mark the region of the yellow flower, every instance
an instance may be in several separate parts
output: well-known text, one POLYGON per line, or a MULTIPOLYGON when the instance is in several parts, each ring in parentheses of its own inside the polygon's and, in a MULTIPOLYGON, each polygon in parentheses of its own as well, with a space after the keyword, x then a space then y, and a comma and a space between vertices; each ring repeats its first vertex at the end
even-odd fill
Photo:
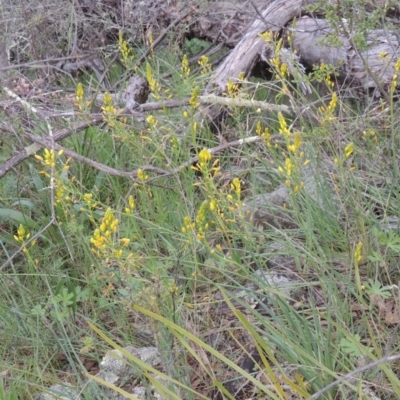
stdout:
POLYGON ((301 136, 299 132, 296 132, 294 139, 294 141, 292 145, 288 145, 287 148, 290 152, 296 153, 299 149, 301 145, 301 136))
POLYGON ((231 184, 231 189, 235 191, 238 199, 240 199, 241 191, 241 184, 240 179, 236 177, 237 178, 234 178, 231 184))
POLYGON ((142 169, 138 169, 137 173, 138 181, 139 179, 142 183, 143 182, 147 179, 148 179, 149 176, 146 174, 145 173, 142 169))
POLYGON ((273 42, 274 38, 275 35, 274 35, 273 31, 267 31, 263 33, 258 35, 267 43, 269 43, 273 42))
POLYGON ((355 144, 351 143, 345 147, 345 156, 346 158, 350 157, 350 156, 354 151, 354 145, 355 144))
POLYGON ((184 77, 188 77, 190 75, 190 71, 189 62, 187 56, 188 55, 184 55, 182 60, 181 67, 182 72, 184 77))
POLYGON ((82 83, 78 83, 76 91, 76 99, 78 103, 81 103, 83 100, 84 96, 84 92, 83 88, 82 83))
POLYGON ((362 259, 362 254, 361 256, 363 246, 362 242, 359 242, 357 245, 356 249, 354 253, 354 259, 357 266, 362 259))
POLYGON ((211 153, 208 149, 204 148, 200 151, 200 152, 198 156, 200 163, 200 165, 204 166, 206 164, 210 161, 212 157, 211 153))
POLYGON ((190 101, 189 99, 189 104, 194 108, 196 108, 200 106, 200 103, 196 101, 200 92, 200 90, 199 86, 196 86, 193 90, 191 96, 190 101))
POLYGON ((154 127, 158 124, 158 120, 155 119, 154 116, 150 115, 146 118, 146 122, 151 126, 149 127, 154 127))
POLYGON ((211 64, 208 63, 209 60, 207 56, 204 55, 203 54, 198 62, 198 63, 201 67, 201 73, 204 74, 208 73, 211 69, 211 64))
POLYGON ((290 130, 288 129, 286 121, 282 114, 279 111, 278 116, 280 126, 279 133, 286 136, 290 136, 290 130))
POLYGON ((234 83, 232 79, 233 78, 229 78, 227 85, 227 90, 229 95, 233 97, 238 91, 239 87, 239 85, 234 83))
POLYGON ((215 211, 217 207, 217 201, 214 199, 213 198, 210 202, 210 205, 209 206, 211 211, 215 211))
POLYGON ((130 195, 128 199, 129 208, 132 210, 135 208, 135 204, 134 199, 132 195, 130 195))
POLYGON ((398 58, 395 65, 395 70, 396 72, 400 71, 400 58, 398 58))

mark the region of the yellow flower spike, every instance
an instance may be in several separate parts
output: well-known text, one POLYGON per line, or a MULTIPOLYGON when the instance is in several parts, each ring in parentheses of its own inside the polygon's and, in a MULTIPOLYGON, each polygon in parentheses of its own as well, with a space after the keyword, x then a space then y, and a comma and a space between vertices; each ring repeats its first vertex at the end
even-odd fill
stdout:
POLYGON ((90 203, 92 199, 93 195, 90 193, 86 193, 88 194, 84 194, 83 198, 86 203, 90 203))
POLYGON ((240 179, 236 177, 236 178, 233 179, 231 186, 232 190, 234 190, 238 198, 240 198, 241 192, 241 184, 240 179))
POLYGON ((78 103, 82 102, 84 97, 84 92, 83 88, 82 83, 78 83, 76 91, 76 99, 78 103))
POLYGON ((236 93, 237 93, 239 89, 239 85, 234 83, 232 79, 233 78, 229 78, 228 82, 227 83, 227 90, 228 94, 232 97, 234 97, 236 93))
POLYGON ((208 73, 211 69, 211 64, 208 63, 209 60, 207 56, 203 54, 198 62, 198 63, 201 67, 202 70, 201 73, 204 74, 208 73))
POLYGON ((189 104, 194 108, 198 108, 200 105, 200 103, 196 101, 198 97, 200 92, 200 88, 201 87, 197 86, 193 89, 191 96, 190 101, 189 99, 189 104))
POLYGON ((354 253, 354 266, 355 268, 354 273, 355 271, 355 277, 356 287, 361 290, 361 281, 359 269, 359 264, 362 259, 362 249, 363 245, 362 242, 359 242, 356 247, 356 249, 354 253))
POLYGON ((43 161, 43 157, 42 157, 39 155, 35 154, 34 156, 37 160, 42 161, 43 161))
POLYGON ((153 115, 149 115, 146 119, 146 122, 151 126, 149 127, 154 127, 158 124, 158 120, 155 119, 153 115))
POLYGON ((111 96, 107 91, 104 96, 103 102, 103 106, 101 107, 103 114, 116 114, 117 110, 116 109, 113 105, 113 101, 111 96))
POLYGON ((400 58, 398 58, 395 65, 395 71, 398 72, 400 71, 400 58))
POLYGON ((24 226, 21 224, 18 229, 17 232, 20 237, 23 237, 24 236, 26 232, 24 226))
POLYGON ((198 156, 200 162, 204 163, 208 163, 211 159, 212 157, 211 153, 207 148, 203 148, 200 152, 198 156))
POLYGON ((115 219, 112 223, 110 227, 112 231, 116 232, 119 221, 118 219, 115 219))
POLYGON ((273 31, 267 31, 258 35, 267 43, 272 43, 274 39, 274 35, 273 31))
POLYGON ((351 156, 352 153, 353 155, 354 149, 354 145, 355 144, 351 143, 345 147, 345 157, 347 158, 351 156))
POLYGON ((278 114, 278 118, 280 126, 279 133, 283 135, 290 136, 290 130, 287 128, 287 124, 285 119, 282 114, 282 113, 279 112, 278 114))
POLYGON ((107 230, 107 226, 105 222, 102 222, 99 228, 101 232, 105 232, 107 230))
POLYGON ((214 199, 213 199, 210 201, 210 205, 209 206, 211 211, 215 211, 217 208, 217 201, 214 199))
POLYGON ((288 75, 288 67, 286 63, 283 63, 280 68, 280 73, 282 77, 284 77, 288 75))
POLYGON ((285 161, 285 164, 287 176, 290 176, 292 170, 295 166, 288 157, 285 161))
POLYGON ((134 199, 132 195, 130 195, 128 199, 129 208, 132 210, 135 208, 135 204, 134 199))
POLYGON ((186 53, 183 57, 181 65, 181 69, 185 77, 188 77, 190 73, 189 63, 186 53))
POLYGON ((138 169, 137 174, 138 180, 141 180, 139 181, 143 182, 148 178, 148 174, 147 176, 142 169, 138 169))
POLYGON ((260 136, 261 136, 262 132, 262 126, 261 121, 257 121, 256 128, 256 134, 260 136))
POLYGON ((114 213, 112 209, 110 208, 108 208, 105 213, 104 215, 104 219, 106 222, 107 223, 108 221, 112 221, 114 218, 114 213))

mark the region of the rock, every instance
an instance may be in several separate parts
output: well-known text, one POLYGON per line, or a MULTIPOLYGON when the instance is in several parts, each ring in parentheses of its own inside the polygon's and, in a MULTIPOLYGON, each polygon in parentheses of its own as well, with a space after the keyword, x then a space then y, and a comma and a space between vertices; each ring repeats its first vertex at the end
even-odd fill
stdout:
POLYGON ((46 393, 42 393, 35 399, 38 400, 80 400, 81 398, 79 394, 73 387, 59 384, 56 384, 51 386, 51 387, 47 389, 46 393))
POLYGON ((273 227, 278 228, 284 228, 288 229, 297 227, 290 215, 290 211, 283 207, 290 204, 290 198, 288 190, 286 186, 282 185, 272 192, 255 196, 252 200, 247 201, 245 206, 241 209, 245 216, 247 221, 251 222, 256 228, 265 229, 273 227))
MULTIPOLYGON (((273 292, 278 292, 287 297, 292 297, 294 292, 296 291, 295 284, 300 283, 296 280, 294 280, 285 275, 280 272, 273 270, 257 270, 254 274, 254 279, 257 283, 257 285, 260 289, 265 291, 266 288, 270 287, 275 291, 273 292)), ((267 304, 275 298, 275 294, 271 291, 270 293, 268 290, 268 295, 263 298, 262 303, 267 304)))
MULTIPOLYGON (((119 387, 137 378, 137 368, 130 367, 131 362, 125 357, 121 351, 115 349, 107 352, 100 364, 100 368, 99 377, 108 382, 119 387)), ((124 349, 142 361, 154 367, 161 362, 161 357, 157 347, 148 347, 136 348, 132 346, 129 346, 124 349)))
MULTIPOLYGON (((321 208, 324 212, 334 214, 336 218, 340 213, 342 209, 342 203, 333 188, 332 175, 337 172, 337 168, 335 164, 327 158, 322 160, 315 160, 312 149, 308 149, 304 158, 310 161, 307 166, 302 167, 299 173, 299 182, 303 183, 303 188, 296 194, 290 194, 287 186, 281 185, 272 192, 258 195, 251 199, 247 200, 246 205, 241 208, 247 221, 252 223, 256 228, 263 229, 274 228, 293 229, 298 227, 296 220, 296 216, 293 214, 292 207, 293 196, 302 196, 306 199, 311 199, 313 203, 321 208)), ((300 200, 299 204, 301 208, 302 203, 300 200)))

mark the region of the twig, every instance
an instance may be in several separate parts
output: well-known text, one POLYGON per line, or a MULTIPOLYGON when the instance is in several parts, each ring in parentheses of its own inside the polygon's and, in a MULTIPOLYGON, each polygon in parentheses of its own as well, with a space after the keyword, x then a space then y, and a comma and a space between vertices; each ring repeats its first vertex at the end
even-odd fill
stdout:
POLYGON ((316 399, 324 393, 341 383, 347 381, 354 376, 367 370, 375 367, 383 363, 388 362, 392 362, 400 359, 400 354, 392 356, 386 356, 381 359, 358 368, 351 372, 336 380, 322 389, 307 398, 306 400, 311 400, 316 399))
MULTIPOLYGON (((295 110, 291 107, 283 105, 277 105, 260 101, 247 100, 239 98, 235 99, 224 97, 210 95, 208 96, 199 96, 198 100, 204 104, 218 104, 230 106, 252 108, 258 108, 267 111, 287 113, 291 115, 295 115, 295 110)), ((0 178, 6 175, 9 171, 44 147, 49 146, 49 144, 45 139, 31 134, 25 133, 34 143, 26 147, 0 165, 0 178)), ((72 128, 65 128, 53 134, 53 139, 54 143, 58 142, 70 136, 91 126, 99 125, 103 122, 103 118, 102 114, 93 114, 88 122, 83 122, 72 128)), ((163 102, 146 103, 140 106, 143 112, 153 111, 165 108, 176 108, 189 105, 189 98, 182 100, 170 100, 163 102)), ((90 162, 95 163, 93 160, 87 159, 70 150, 58 146, 53 148, 60 150, 63 149, 65 153, 75 159, 86 163, 90 162)), ((132 177, 135 171, 129 172, 125 172, 114 170, 117 176, 132 177)), ((124 109, 119 116, 142 116, 142 113, 131 113, 124 109)), ((109 168, 108 173, 112 173, 113 169, 102 164, 98 163, 98 165, 92 164, 95 168, 99 167, 103 168, 109 168)), ((8 129, 4 126, 3 129, 8 129)))
MULTIPOLYGON (((127 172, 119 170, 98 162, 89 158, 85 157, 58 144, 54 143, 53 148, 58 151, 62 150, 64 154, 78 161, 82 162, 95 168, 99 170, 107 173, 114 176, 131 178, 137 175, 138 168, 132 171, 127 171, 127 172)), ((51 144, 50 140, 46 138, 39 137, 30 133, 25 132, 24 135, 34 142, 39 144, 43 147, 50 148, 51 144)), ((156 173, 162 175, 167 174, 167 171, 150 165, 140 167, 143 171, 156 173)))
MULTIPOLYGON (((42 148, 37 142, 26 147, 14 155, 3 163, 0 167, 0 179, 4 176, 13 168, 34 154, 42 148)), ((68 137, 74 133, 86 129, 91 126, 97 125, 103 122, 103 118, 102 115, 95 115, 90 121, 81 123, 74 128, 65 128, 59 131, 53 137, 54 142, 60 141, 68 137)), ((9 129, 3 126, 3 129, 9 130, 9 129)))

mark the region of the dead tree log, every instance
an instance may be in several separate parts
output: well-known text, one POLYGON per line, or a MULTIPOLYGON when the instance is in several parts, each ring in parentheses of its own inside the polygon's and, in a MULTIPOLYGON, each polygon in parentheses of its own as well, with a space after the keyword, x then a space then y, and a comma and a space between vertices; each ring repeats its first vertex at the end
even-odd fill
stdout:
POLYGON ((303 63, 310 67, 324 63, 338 67, 340 81, 345 82, 347 86, 357 88, 376 97, 381 97, 381 91, 388 91, 395 73, 395 64, 400 55, 400 45, 399 36, 393 32, 389 32, 384 29, 374 30, 370 32, 367 38, 367 49, 359 51, 351 40, 352 33, 337 36, 337 47, 322 44, 324 39, 335 33, 326 20, 304 17, 297 22, 293 30, 293 44, 303 63))
MULTIPOLYGON (((360 51, 352 39, 353 32, 349 32, 343 25, 344 33, 337 36, 336 47, 321 44, 322 39, 328 35, 335 35, 334 31, 327 20, 303 17, 286 30, 290 30, 294 41, 294 49, 300 54, 302 62, 311 68, 326 62, 340 68, 340 80, 350 87, 361 88, 364 92, 371 93, 378 97, 383 96, 386 101, 390 101, 388 91, 395 73, 395 65, 400 53, 399 44, 399 38, 395 32, 389 32, 385 29, 372 30, 367 37, 367 49, 360 51)), ((215 92, 219 94, 226 92, 226 85, 231 78, 234 82, 241 72, 248 76, 257 62, 261 60, 268 62, 274 55, 274 50, 259 35, 265 31, 284 32, 284 28, 296 17, 300 16, 305 3, 310 4, 314 0, 277 0, 262 10, 258 11, 254 21, 242 38, 221 65, 217 69, 212 80, 207 87, 206 93, 215 92)), ((218 131, 224 116, 220 109, 207 110, 207 116, 212 122, 211 126, 218 131)), ((281 59, 281 63, 286 63, 289 58, 286 51, 285 59, 281 59)), ((289 66, 289 70, 293 70, 293 66, 289 66)))
POLYGON ((296 16, 300 15, 303 0, 277 0, 260 12, 261 15, 256 15, 256 18, 248 30, 233 50, 215 72, 213 81, 207 87, 209 92, 215 85, 219 94, 225 91, 228 80, 238 78, 240 73, 248 74, 260 58, 261 53, 266 43, 259 35, 264 32, 270 30, 274 32, 279 32, 289 22, 296 16))

